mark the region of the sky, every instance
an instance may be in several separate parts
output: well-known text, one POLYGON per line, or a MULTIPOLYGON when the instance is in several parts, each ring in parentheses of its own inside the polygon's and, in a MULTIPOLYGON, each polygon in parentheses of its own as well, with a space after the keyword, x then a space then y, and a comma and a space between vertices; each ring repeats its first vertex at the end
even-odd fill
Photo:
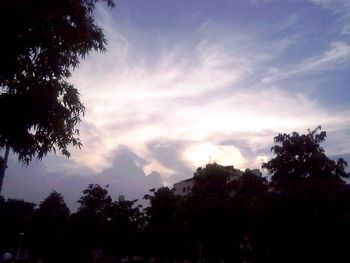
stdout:
POLYGON ((256 168, 273 156, 270 151, 274 135, 295 131, 303 133, 320 125, 327 133, 327 142, 323 145, 328 155, 350 157, 350 1, 344 0, 117 0, 114 10, 100 4, 95 11, 95 20, 104 31, 107 41, 107 51, 103 53, 89 53, 69 80, 79 89, 86 113, 79 127, 84 147, 80 150, 71 148, 72 157, 68 160, 60 156, 49 156, 41 162, 35 161, 28 167, 18 164, 13 155, 4 182, 4 195, 39 202, 53 189, 61 192, 73 210, 77 200, 89 183, 109 184, 110 194, 115 196, 122 194, 129 198, 139 198, 151 188, 163 185, 171 186, 175 182, 192 176, 197 167, 204 166, 209 162, 235 166, 240 169, 256 168))

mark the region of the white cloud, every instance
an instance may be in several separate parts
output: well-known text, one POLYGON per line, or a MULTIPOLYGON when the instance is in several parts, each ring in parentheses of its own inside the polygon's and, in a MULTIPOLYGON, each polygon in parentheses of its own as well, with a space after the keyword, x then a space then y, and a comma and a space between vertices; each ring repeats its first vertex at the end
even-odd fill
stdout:
POLYGON ((329 7, 329 6, 331 2, 331 0, 309 0, 312 2, 317 5, 320 5, 325 8, 329 7))
POLYGON ((269 42, 259 41, 254 34, 242 33, 229 37, 227 32, 218 40, 209 36, 214 30, 215 24, 206 23, 199 29, 194 43, 181 42, 160 50, 159 55, 152 57, 139 57, 134 54, 136 42, 129 36, 123 36, 113 27, 113 22, 106 19, 105 25, 109 41, 108 54, 95 54, 84 61, 72 78, 75 84, 80 88, 87 111, 81 133, 85 146, 81 151, 75 151, 72 158, 76 161, 100 170, 111 164, 108 156, 120 145, 125 145, 145 159, 148 163, 144 168, 146 172, 157 171, 162 172, 164 180, 177 173, 176 169, 161 161, 146 145, 150 142, 159 140, 183 142, 184 146, 179 151, 178 159, 193 169, 200 165, 205 165, 210 155, 219 162, 231 161, 240 168, 251 165, 256 167, 259 160, 265 160, 267 155, 257 152, 262 148, 268 146, 277 132, 289 132, 296 130, 303 132, 320 124, 330 127, 348 127, 349 111, 330 113, 315 100, 300 94, 293 94, 283 87, 273 83, 302 73, 329 69, 345 65, 349 58, 350 46, 343 42, 332 42, 328 50, 321 55, 309 58, 296 65, 287 65, 285 70, 276 67, 270 62, 277 58, 296 40, 292 37, 269 42), (233 135, 245 138, 252 152, 257 151, 256 157, 247 156, 234 144, 228 145, 218 142, 229 138, 233 135), (269 80, 247 86, 248 80, 256 78, 267 71, 269 80), (268 136, 260 137, 263 131, 269 131, 268 136), (244 136, 248 132, 254 136, 244 136))
POLYGON ((236 167, 241 167, 246 161, 237 148, 233 146, 219 145, 213 143, 207 142, 203 142, 199 143, 196 143, 189 146, 184 152, 184 158, 189 161, 192 165, 196 167, 205 166, 206 163, 211 162, 215 162, 219 163, 223 165, 231 165, 234 163, 236 167))
MULTIPOLYGON (((130 19, 127 23, 117 23, 111 14, 100 6, 97 11, 96 16, 108 39, 107 53, 89 55, 71 79, 80 90, 87 112, 80 129, 84 146, 81 150, 71 149, 73 162, 45 158, 46 167, 36 167, 28 170, 30 176, 34 176, 28 185, 22 177, 24 171, 13 170, 11 176, 5 178, 10 185, 8 196, 24 197, 32 195, 39 201, 53 188, 66 194, 74 204, 84 186, 91 182, 110 184, 115 193, 143 194, 147 189, 164 183, 168 185, 175 181, 191 176, 198 166, 204 166, 209 160, 241 168, 258 168, 272 156, 269 150, 277 133, 304 132, 319 125, 329 133, 326 148, 328 154, 348 154, 350 147, 350 107, 344 103, 332 109, 320 103, 321 89, 306 90, 305 78, 312 87, 318 84, 320 74, 328 82, 327 74, 334 78, 339 77, 340 83, 345 79, 337 69, 349 69, 350 44, 346 37, 349 32, 350 4, 349 0, 309 0, 320 7, 313 9, 308 18, 310 25, 315 26, 325 13, 321 8, 328 10, 327 22, 340 28, 331 32, 327 32, 318 38, 315 31, 310 32, 308 25, 301 24, 304 20, 303 12, 281 8, 281 13, 271 17, 269 12, 259 14, 246 24, 247 16, 239 14, 230 21, 226 17, 206 18, 198 27, 188 28, 183 31, 164 24, 151 31, 147 30, 135 19, 123 14, 119 21, 130 19), (310 36, 317 47, 329 45, 323 52, 311 56, 304 47, 305 41, 310 41, 310 36), (295 57, 289 60, 293 53, 304 57, 295 62, 295 57), (75 173, 82 176, 68 176, 75 173)), ((201 9, 189 15, 183 14, 182 19, 190 19, 192 24, 207 15, 201 9)), ((272 5, 281 1, 256 0, 252 2, 256 11, 267 2, 272 5)), ((347 90, 339 88, 333 98, 337 99, 348 96, 347 90)))
POLYGON ((264 77, 262 80, 263 83, 271 83, 277 81, 279 81, 293 77, 297 75, 309 73, 314 72, 319 72, 328 70, 332 70, 338 68, 342 68, 349 65, 350 57, 350 44, 342 42, 331 42, 328 49, 321 54, 310 58, 306 58, 305 60, 298 64, 290 66, 284 69, 276 70, 272 72, 274 74, 264 77))
POLYGON ((323 70, 329 69, 349 63, 350 59, 350 44, 342 42, 330 42, 330 48, 326 51, 320 56, 307 60, 299 66, 299 71, 323 70))
POLYGON ((332 10, 333 12, 340 13, 345 13, 349 12, 350 6, 350 4, 348 0, 308 0, 310 1, 316 5, 318 5, 322 7, 323 8, 332 10))

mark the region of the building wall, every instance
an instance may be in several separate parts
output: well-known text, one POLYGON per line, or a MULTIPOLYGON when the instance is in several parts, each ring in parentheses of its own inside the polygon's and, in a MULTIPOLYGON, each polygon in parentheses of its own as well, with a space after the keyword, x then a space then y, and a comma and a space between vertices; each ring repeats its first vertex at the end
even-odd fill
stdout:
POLYGON ((184 180, 174 184, 173 189, 173 190, 176 195, 180 195, 183 196, 189 194, 191 192, 193 185, 193 178, 189 178, 189 179, 184 180))
MULTIPOLYGON (((172 191, 177 195, 184 196, 190 193, 191 193, 194 182, 193 177, 188 179, 187 179, 174 184, 173 187, 172 191)), ((228 183, 239 178, 244 172, 231 166, 222 166, 218 164, 214 163, 215 164, 208 164, 207 167, 210 165, 215 165, 223 167, 228 170, 230 175, 229 176, 227 180, 227 184, 228 183)), ((253 173, 258 176, 261 176, 261 173, 259 169, 255 169, 251 170, 246 168, 246 172, 249 171, 253 173)))

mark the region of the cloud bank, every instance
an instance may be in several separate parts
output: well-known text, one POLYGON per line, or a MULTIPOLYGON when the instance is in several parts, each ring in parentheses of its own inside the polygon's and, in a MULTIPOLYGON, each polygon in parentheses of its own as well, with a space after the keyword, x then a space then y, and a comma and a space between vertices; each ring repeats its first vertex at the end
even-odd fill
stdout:
POLYGON ((108 39, 107 53, 91 54, 83 61, 70 80, 78 87, 87 111, 80 128, 83 150, 71 149, 73 159, 69 161, 53 157, 28 169, 9 172, 15 175, 6 177, 10 196, 31 191, 37 200, 49 189, 62 189, 72 200, 79 198, 76 189, 83 189, 90 182, 109 184, 113 192, 134 196, 160 184, 170 185, 178 180, 190 177, 198 166, 203 166, 210 161, 233 165, 238 168, 259 168, 271 155, 270 150, 274 136, 281 132, 305 132, 320 125, 328 132, 328 142, 324 145, 329 155, 348 154, 350 147, 350 73, 349 5, 347 1, 312 0, 308 1, 191 1, 185 6, 178 1, 167 1, 167 5, 154 1, 121 0, 115 10, 108 10, 100 6, 95 14, 108 39), (23 180, 24 174, 29 174, 33 180, 23 180))
POLYGON ((77 202, 89 184, 99 184, 103 187, 108 186, 108 191, 114 199, 123 194, 128 199, 138 199, 142 204, 143 195, 147 193, 149 189, 159 187, 163 185, 162 181, 159 174, 154 172, 146 175, 143 170, 145 163, 140 157, 126 148, 121 147, 119 150, 114 152, 111 166, 97 173, 88 168, 66 159, 59 159, 53 156, 47 158, 45 163, 37 161, 33 161, 27 168, 10 158, 9 167, 6 172, 6 176, 4 180, 4 187, 3 192, 4 196, 11 198, 18 198, 38 204, 44 200, 50 192, 57 191, 63 195, 68 206, 74 211, 78 206, 77 202))
POLYGON ((300 86, 308 77, 349 67, 350 44, 340 41, 331 41, 326 48, 315 55, 306 56, 300 61, 285 62, 282 67, 278 66, 295 44, 297 37, 291 36, 270 40, 259 37, 260 32, 250 32, 240 31, 228 32, 227 28, 212 21, 205 21, 198 26, 191 38, 171 44, 165 38, 153 40, 160 49, 157 54, 150 58, 146 49, 140 52, 139 44, 132 38, 136 33, 123 31, 124 35, 116 28, 112 16, 101 9, 100 22, 106 30, 109 41, 108 54, 96 54, 87 59, 75 74, 73 79, 77 86, 82 87, 82 97, 88 109, 84 122, 88 128, 82 128, 82 136, 85 143, 84 151, 73 153, 73 160, 98 170, 109 165, 109 154, 120 145, 127 145, 132 150, 147 160, 146 171, 160 171, 164 182, 169 182, 168 178, 181 172, 187 173, 210 160, 225 163, 230 162, 241 169, 252 165, 260 167, 259 160, 267 158, 268 153, 263 154, 259 151, 272 143, 272 137, 279 132, 288 132, 295 130, 302 132, 321 124, 327 130, 349 129, 349 106, 336 112, 321 105, 317 96, 312 95, 313 87, 298 90, 286 88, 297 82, 300 86), (222 142, 231 140, 238 137, 247 145, 223 144, 222 142), (240 148, 250 148, 251 152, 248 157, 240 148), (256 159, 251 157, 255 151, 256 159), (90 149, 94 149, 93 156, 90 149))

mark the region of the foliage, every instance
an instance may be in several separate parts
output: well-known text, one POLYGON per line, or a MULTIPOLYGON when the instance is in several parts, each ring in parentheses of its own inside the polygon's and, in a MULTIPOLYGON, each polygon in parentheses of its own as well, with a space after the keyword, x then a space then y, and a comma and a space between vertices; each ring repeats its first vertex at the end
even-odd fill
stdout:
POLYGON ((246 170, 238 179, 239 180, 233 180, 227 184, 227 186, 231 194, 234 194, 235 196, 254 195, 262 195, 267 191, 268 187, 268 182, 266 178, 261 176, 261 174, 257 175, 257 173, 255 173, 251 170, 247 169, 246 170))
POLYGON ((289 178, 326 177, 334 176, 333 177, 345 178, 349 176, 345 171, 345 167, 347 166, 347 162, 341 158, 336 162, 326 157, 325 150, 319 145, 326 140, 326 132, 321 130, 320 126, 312 131, 308 130, 308 133, 300 135, 296 132, 289 134, 280 134, 274 138, 276 145, 270 149, 277 155, 268 162, 263 164, 262 167, 268 171, 272 175, 272 179, 276 180, 287 177, 289 178))
MULTIPOLYGON (((0 243, 0 250, 16 247, 20 239, 19 231, 24 232, 23 245, 28 247, 33 260, 41 259, 45 262, 93 262, 91 255, 94 250, 101 254, 100 262, 118 262, 127 255, 130 263, 135 255, 142 257, 144 261, 169 262, 189 261, 194 262, 226 262, 277 263, 282 261, 287 263, 298 262, 349 262, 350 256, 348 252, 350 229, 350 186, 335 175, 317 176, 319 175, 306 176, 295 174, 283 177, 284 187, 276 189, 276 177, 270 182, 255 170, 240 171, 231 166, 223 166, 216 164, 210 164, 203 168, 198 168, 194 175, 192 192, 185 196, 179 196, 167 187, 152 190, 143 197, 150 203, 142 212, 136 200, 128 200, 121 196, 113 201, 108 192, 107 187, 91 184, 83 191, 77 212, 71 215, 60 194, 53 191, 34 212, 34 205, 23 201, 0 198, 0 223, 7 226, 2 232, 0 243)), ((325 137, 317 131, 308 139, 304 139, 307 143, 295 144, 302 147, 315 141, 313 154, 324 154, 319 145, 319 140, 325 137)), ((293 164, 297 164, 294 155, 289 155, 293 164)))
POLYGON ((195 195, 202 195, 210 197, 216 197, 220 198, 224 197, 227 192, 226 184, 230 180, 230 176, 234 176, 236 172, 233 166, 223 166, 215 164, 209 164, 204 168, 199 167, 194 175, 194 184, 191 192, 195 195))
MULTIPOLYGON (((0 43, 0 113, 1 117, 0 136, 0 148, 9 147, 18 155, 20 161, 29 163, 35 155, 40 159, 49 152, 59 150, 63 155, 70 156, 67 146, 71 144, 80 147, 79 132, 76 128, 76 124, 80 122, 84 107, 79 98, 79 91, 71 84, 67 80, 71 73, 79 64, 79 59, 85 57, 91 50, 104 51, 106 42, 102 30, 96 24, 93 18, 93 11, 98 0, 3 0, 0 4, 1 13, 0 20, 0 29, 2 33, 2 39, 0 43)), ((101 0, 109 5, 113 7, 113 0, 101 0)))
POLYGON ((97 217, 102 216, 106 216, 108 209, 111 204, 112 200, 106 188, 103 188, 99 185, 95 184, 90 184, 87 189, 86 188, 83 192, 84 195, 77 201, 80 205, 79 210, 78 208, 78 213, 92 215, 97 217))
POLYGON ((51 223, 56 221, 67 220, 70 214, 70 211, 65 202, 62 195, 56 191, 52 191, 39 206, 37 213, 38 217, 46 217, 51 223))
POLYGON ((62 195, 54 191, 40 204, 38 211, 37 209, 32 217, 31 240, 32 247, 31 252, 31 257, 42 257, 45 262, 60 262, 64 261, 64 256, 61 252, 67 250, 67 233, 69 221, 70 211, 65 202, 62 195))
POLYGON ((153 194, 147 194, 143 197, 151 204, 145 208, 146 225, 145 230, 146 239, 148 244, 146 251, 151 252, 150 256, 155 255, 159 257, 161 262, 170 261, 181 258, 183 255, 186 244, 186 239, 183 234, 185 226, 183 224, 184 221, 181 215, 181 206, 180 197, 176 196, 168 187, 162 187, 156 190, 151 188, 150 192, 153 194))
POLYGON ((16 247, 21 236, 20 233, 24 233, 24 238, 23 242, 27 240, 27 234, 30 227, 30 220, 34 212, 35 204, 23 200, 15 199, 9 199, 0 201, 0 225, 4 227, 2 227, 0 242, 0 250, 5 247, 7 249, 16 247))
POLYGON ((142 214, 136 200, 128 201, 122 195, 114 202, 107 191, 108 185, 104 188, 96 184, 91 184, 83 191, 83 195, 78 202, 80 205, 77 212, 72 216, 71 235, 72 245, 74 248, 73 258, 78 261, 82 259, 82 261, 87 261, 92 250, 102 250, 109 255, 117 256, 118 258, 135 253, 138 249, 139 237, 140 229, 142 225, 142 214))
POLYGON ((189 232, 193 239, 195 246, 198 251, 198 255, 194 255, 199 259, 204 258, 210 261, 221 261, 223 254, 223 248, 222 244, 226 243, 227 237, 229 232, 227 227, 229 219, 228 210, 229 191, 227 184, 235 173, 233 166, 222 166, 215 163, 206 165, 204 168, 198 168, 193 177, 193 185, 191 193, 188 197, 185 204, 185 215, 188 222, 189 232))
POLYGON ((73 258, 77 261, 79 257, 84 261, 88 261, 92 249, 100 249, 103 244, 104 236, 106 232, 105 228, 108 221, 108 212, 113 200, 108 193, 108 190, 97 184, 90 184, 83 192, 83 196, 78 200, 79 206, 77 213, 73 214, 72 217, 71 232, 70 230, 72 246, 75 246, 73 258))
POLYGON ((104 246, 107 252, 111 254, 116 254, 120 258, 126 255, 129 256, 137 254, 140 244, 139 235, 143 222, 143 216, 140 210, 141 205, 137 205, 138 200, 126 200, 123 196, 119 196, 117 200, 111 203, 107 214, 108 218, 108 222, 106 226, 106 234, 104 238, 104 246))

